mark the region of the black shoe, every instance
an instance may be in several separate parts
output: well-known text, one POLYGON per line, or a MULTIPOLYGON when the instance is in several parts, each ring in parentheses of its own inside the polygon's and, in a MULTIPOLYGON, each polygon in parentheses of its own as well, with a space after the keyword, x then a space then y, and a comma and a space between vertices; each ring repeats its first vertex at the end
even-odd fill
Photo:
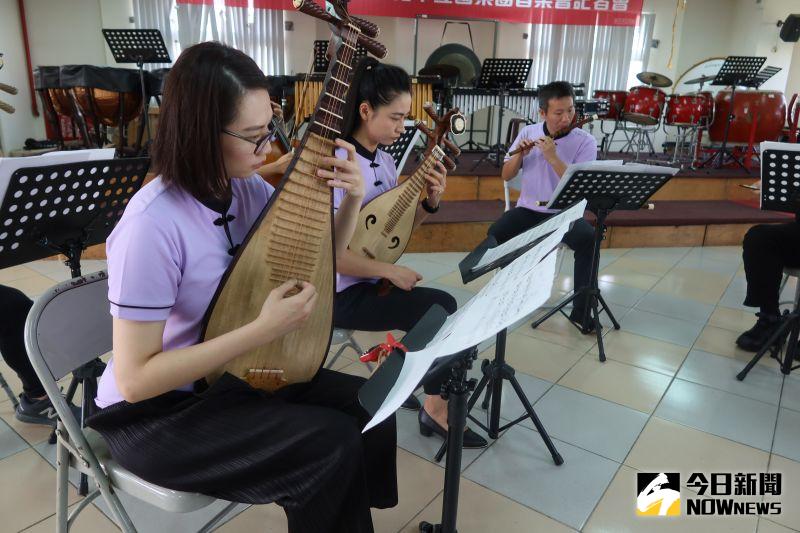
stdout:
POLYGON ((756 313, 758 319, 755 325, 749 330, 741 334, 736 341, 737 346, 746 351, 757 352, 762 348, 780 325, 781 321, 779 316, 762 313, 756 313))
POLYGON ((583 334, 589 334, 595 332, 595 326, 591 310, 586 314, 586 318, 584 322, 584 309, 575 307, 571 312, 569 316, 569 319, 580 326, 580 329, 583 334))
MULTIPOLYGON (((424 408, 419 410, 419 414, 418 418, 419 422, 420 433, 424 436, 428 437, 433 435, 434 433, 445 439, 447 438, 447 431, 428 415, 424 408)), ((466 428, 463 439, 463 448, 468 449, 477 449, 486 447, 489 443, 484 438, 469 428, 466 428)))
POLYGON ((412 394, 405 400, 401 406, 402 409, 417 411, 421 409, 421 404, 418 398, 412 394))
MULTIPOLYGON (((19 404, 15 411, 15 418, 22 422, 50 426, 55 428, 57 420, 57 413, 48 397, 38 400, 32 400, 23 392, 19 397, 19 404)), ((76 419, 80 420, 80 408, 71 404, 71 408, 76 419)))

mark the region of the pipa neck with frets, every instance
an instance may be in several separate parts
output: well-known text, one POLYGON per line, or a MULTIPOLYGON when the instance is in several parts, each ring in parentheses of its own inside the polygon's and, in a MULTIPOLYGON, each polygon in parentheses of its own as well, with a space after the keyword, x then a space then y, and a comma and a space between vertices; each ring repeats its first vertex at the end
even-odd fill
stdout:
POLYGON ((438 146, 434 146, 432 150, 425 156, 422 162, 411 176, 407 180, 407 184, 404 188, 397 201, 389 211, 385 227, 382 232, 385 237, 389 235, 394 229, 404 212, 414 203, 416 203, 425 185, 426 180, 425 177, 435 165, 437 161, 442 161, 445 155, 444 151, 438 146))

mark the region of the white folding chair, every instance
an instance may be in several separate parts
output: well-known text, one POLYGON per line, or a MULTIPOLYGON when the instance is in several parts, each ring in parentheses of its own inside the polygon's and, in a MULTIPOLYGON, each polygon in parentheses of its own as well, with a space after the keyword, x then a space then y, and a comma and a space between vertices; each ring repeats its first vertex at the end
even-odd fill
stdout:
MULTIPOLYGON (((39 297, 28 315, 25 331, 25 344, 33 366, 59 417, 56 430, 57 440, 57 502, 56 515, 58 533, 67 532, 80 512, 100 495, 105 500, 117 525, 126 533, 137 531, 117 494, 121 491, 168 512, 185 513, 202 509, 219 501, 210 496, 167 489, 145 481, 122 467, 114 461, 102 436, 91 429, 81 427, 60 392, 57 381, 83 365, 110 351, 112 347, 112 318, 109 312, 107 274, 102 271, 58 284, 39 297), (95 488, 68 514, 68 475, 70 466, 89 477, 95 488)), ((204 532, 210 531, 239 504, 230 503, 208 521, 199 531, 204 532)))
POLYGON ((504 192, 505 206, 505 211, 509 211, 511 209, 510 190, 521 190, 521 172, 511 179, 507 181, 503 181, 504 192))

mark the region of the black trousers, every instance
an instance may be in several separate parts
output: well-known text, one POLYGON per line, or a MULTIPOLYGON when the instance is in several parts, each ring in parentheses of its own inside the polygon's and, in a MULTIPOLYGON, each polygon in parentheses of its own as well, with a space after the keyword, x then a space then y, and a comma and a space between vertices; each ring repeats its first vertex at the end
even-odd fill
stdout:
POLYGON ((0 285, 0 352, 3 358, 10 368, 16 372, 22 383, 24 393, 30 398, 44 396, 45 392, 29 360, 24 343, 24 327, 27 316, 33 303, 25 294, 14 288, 0 285))
MULTIPOLYGON (((574 251, 574 285, 576 290, 588 286, 590 282, 591 269, 594 247, 594 227, 582 217, 574 223, 572 227, 565 235, 562 242, 574 251)), ((504 213, 488 230, 488 234, 494 237, 500 244, 535 226, 554 214, 536 211, 521 207, 515 207, 504 213)), ((586 297, 579 297, 574 300, 574 308, 579 309, 586 305, 586 297)))
MULTIPOLYGON (((379 296, 379 285, 365 282, 356 284, 335 295, 334 304, 334 325, 341 328, 368 331, 383 331, 397 329, 407 332, 420 320, 432 305, 440 304, 449 315, 457 311, 457 302, 449 293, 434 288, 416 287, 408 292, 393 286, 387 294, 379 296)), ((442 385, 450 370, 445 367, 429 376, 423 384, 426 394, 439 394, 442 385)))
POLYGON ((311 383, 287 386, 273 394, 254 389, 228 373, 201 394, 176 391, 134 404, 121 402, 98 412, 87 420, 88 425, 101 433, 108 443, 113 457, 123 466, 144 479, 168 488, 204 493, 224 500, 254 504, 277 503, 285 509, 290 533, 373 533, 370 507, 386 508, 397 505, 396 457, 396 429, 394 416, 364 434, 360 432, 370 418, 358 403, 357 392, 364 382, 363 378, 322 369, 311 383))
POLYGON ((744 305, 760 308, 763 313, 778 314, 779 290, 784 267, 800 267, 800 225, 797 221, 783 224, 753 226, 745 236, 743 243, 743 258, 747 284, 747 290, 744 305))

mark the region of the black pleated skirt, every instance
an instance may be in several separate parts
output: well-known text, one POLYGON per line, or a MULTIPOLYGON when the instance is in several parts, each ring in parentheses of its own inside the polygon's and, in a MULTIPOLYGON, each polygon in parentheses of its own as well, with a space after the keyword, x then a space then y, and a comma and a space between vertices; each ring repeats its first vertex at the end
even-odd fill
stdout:
POLYGON ((201 493, 229 501, 256 504, 276 502, 285 509, 291 533, 345 532, 352 533, 373 531, 369 508, 387 508, 397 504, 396 459, 396 425, 393 417, 366 433, 360 432, 370 418, 358 403, 357 392, 364 382, 363 378, 322 369, 312 382, 288 386, 273 394, 258 390, 227 373, 210 387, 199 393, 173 391, 160 396, 133 404, 122 402, 101 410, 87 420, 87 424, 104 435, 115 461, 145 480, 171 489, 201 493))

